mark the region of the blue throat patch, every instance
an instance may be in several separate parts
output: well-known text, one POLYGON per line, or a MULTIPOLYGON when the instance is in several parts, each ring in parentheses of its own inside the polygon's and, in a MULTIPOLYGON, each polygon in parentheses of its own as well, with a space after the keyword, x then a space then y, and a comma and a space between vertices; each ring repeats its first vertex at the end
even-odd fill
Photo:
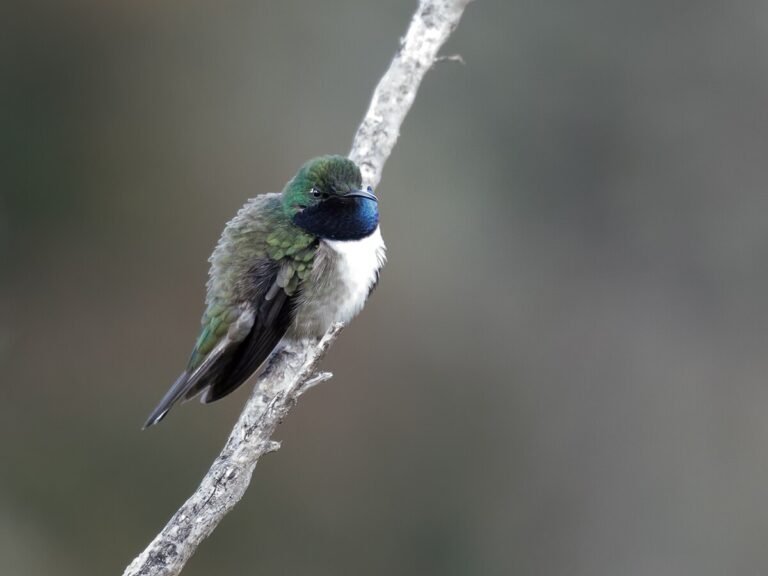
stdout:
POLYGON ((379 223, 378 203, 370 199, 358 197, 338 197, 326 200, 314 206, 310 206, 294 216, 294 223, 311 234, 318 237, 333 240, 357 240, 367 237, 375 231, 379 223))

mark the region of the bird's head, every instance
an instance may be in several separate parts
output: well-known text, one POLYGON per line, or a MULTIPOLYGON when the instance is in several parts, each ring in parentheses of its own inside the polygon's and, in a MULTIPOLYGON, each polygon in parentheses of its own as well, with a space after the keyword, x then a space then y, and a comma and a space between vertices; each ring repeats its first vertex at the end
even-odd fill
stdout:
POLYGON ((359 168, 353 161, 338 155, 317 157, 305 163, 288 183, 282 193, 284 209, 295 224, 311 234, 320 238, 335 240, 355 240, 363 238, 374 232, 378 225, 378 201, 371 188, 362 189, 362 178, 359 168))

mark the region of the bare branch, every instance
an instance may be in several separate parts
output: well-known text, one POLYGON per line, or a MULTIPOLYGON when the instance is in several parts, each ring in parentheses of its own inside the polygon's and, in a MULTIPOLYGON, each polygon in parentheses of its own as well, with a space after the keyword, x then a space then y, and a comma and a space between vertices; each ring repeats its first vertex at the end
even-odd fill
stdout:
MULTIPOLYGON (((196 490, 143 552, 131 562, 122 576, 171 576, 179 574, 200 543, 211 534, 221 520, 242 497, 249 484, 254 468, 262 455, 279 449, 280 443, 270 439, 276 428, 303 392, 331 377, 330 373, 316 373, 317 365, 344 327, 336 323, 320 340, 289 343, 273 355, 266 370, 260 377, 223 449, 196 490)), ((375 187, 379 182, 383 167, 397 140, 401 124, 412 104, 424 74, 436 62, 439 49, 457 25, 469 0, 421 0, 398 52, 376 88, 364 119, 355 136, 350 156, 361 167, 365 183, 375 187)))
POLYGON ((446 55, 440 56, 436 58, 436 62, 456 62, 462 65, 466 65, 464 58, 459 54, 455 54, 451 55, 446 55))
POLYGON ((310 389, 325 381, 330 380, 334 375, 330 372, 320 372, 305 382, 299 390, 297 395, 301 396, 310 389))
POLYGON ((456 27, 466 6, 472 0, 421 0, 406 35, 401 40, 400 48, 375 90, 368 110, 354 138, 350 158, 360 166, 364 181, 375 188, 379 183, 384 164, 390 155, 399 136, 400 127, 412 104, 424 75, 438 59, 438 51, 456 27))

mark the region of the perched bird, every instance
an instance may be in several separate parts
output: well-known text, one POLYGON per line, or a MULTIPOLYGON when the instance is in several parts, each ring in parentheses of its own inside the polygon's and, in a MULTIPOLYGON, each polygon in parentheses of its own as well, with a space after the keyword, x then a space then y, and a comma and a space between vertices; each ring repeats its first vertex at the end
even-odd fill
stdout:
POLYGON ((202 326, 187 366, 148 418, 145 428, 158 423, 177 401, 201 394, 202 403, 213 402, 230 393, 256 372, 282 340, 321 336, 335 322, 347 322, 359 313, 378 280, 379 272, 385 261, 385 248, 379 226, 378 200, 370 188, 363 190, 360 170, 354 162, 341 156, 322 156, 306 162, 280 193, 263 194, 249 200, 226 226, 209 260, 211 264, 207 285, 206 308, 201 321, 202 326))

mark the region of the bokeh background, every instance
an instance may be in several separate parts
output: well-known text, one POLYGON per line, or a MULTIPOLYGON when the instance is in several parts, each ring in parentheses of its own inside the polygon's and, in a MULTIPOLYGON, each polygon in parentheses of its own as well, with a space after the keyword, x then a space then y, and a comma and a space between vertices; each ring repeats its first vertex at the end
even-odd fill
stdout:
MULTIPOLYGON (((261 460, 247 496, 191 560, 184 575, 553 575, 768 574, 768 267, 768 6, 763 2, 586 0, 476 1, 445 50, 463 55, 466 65, 444 62, 428 74, 378 189, 390 260, 372 300, 323 362, 337 377, 306 396, 278 430, 283 449, 261 460)), ((248 394, 248 385, 215 406, 185 405, 159 427, 140 433, 141 422, 184 365, 197 330, 209 254, 225 222, 250 195, 279 189, 305 159, 321 153, 344 153, 416 4, 413 0, 109 2, 36 0, 4 6, 0 26, 0 259, 0 574, 118 575, 195 487, 219 449, 248 394)))

